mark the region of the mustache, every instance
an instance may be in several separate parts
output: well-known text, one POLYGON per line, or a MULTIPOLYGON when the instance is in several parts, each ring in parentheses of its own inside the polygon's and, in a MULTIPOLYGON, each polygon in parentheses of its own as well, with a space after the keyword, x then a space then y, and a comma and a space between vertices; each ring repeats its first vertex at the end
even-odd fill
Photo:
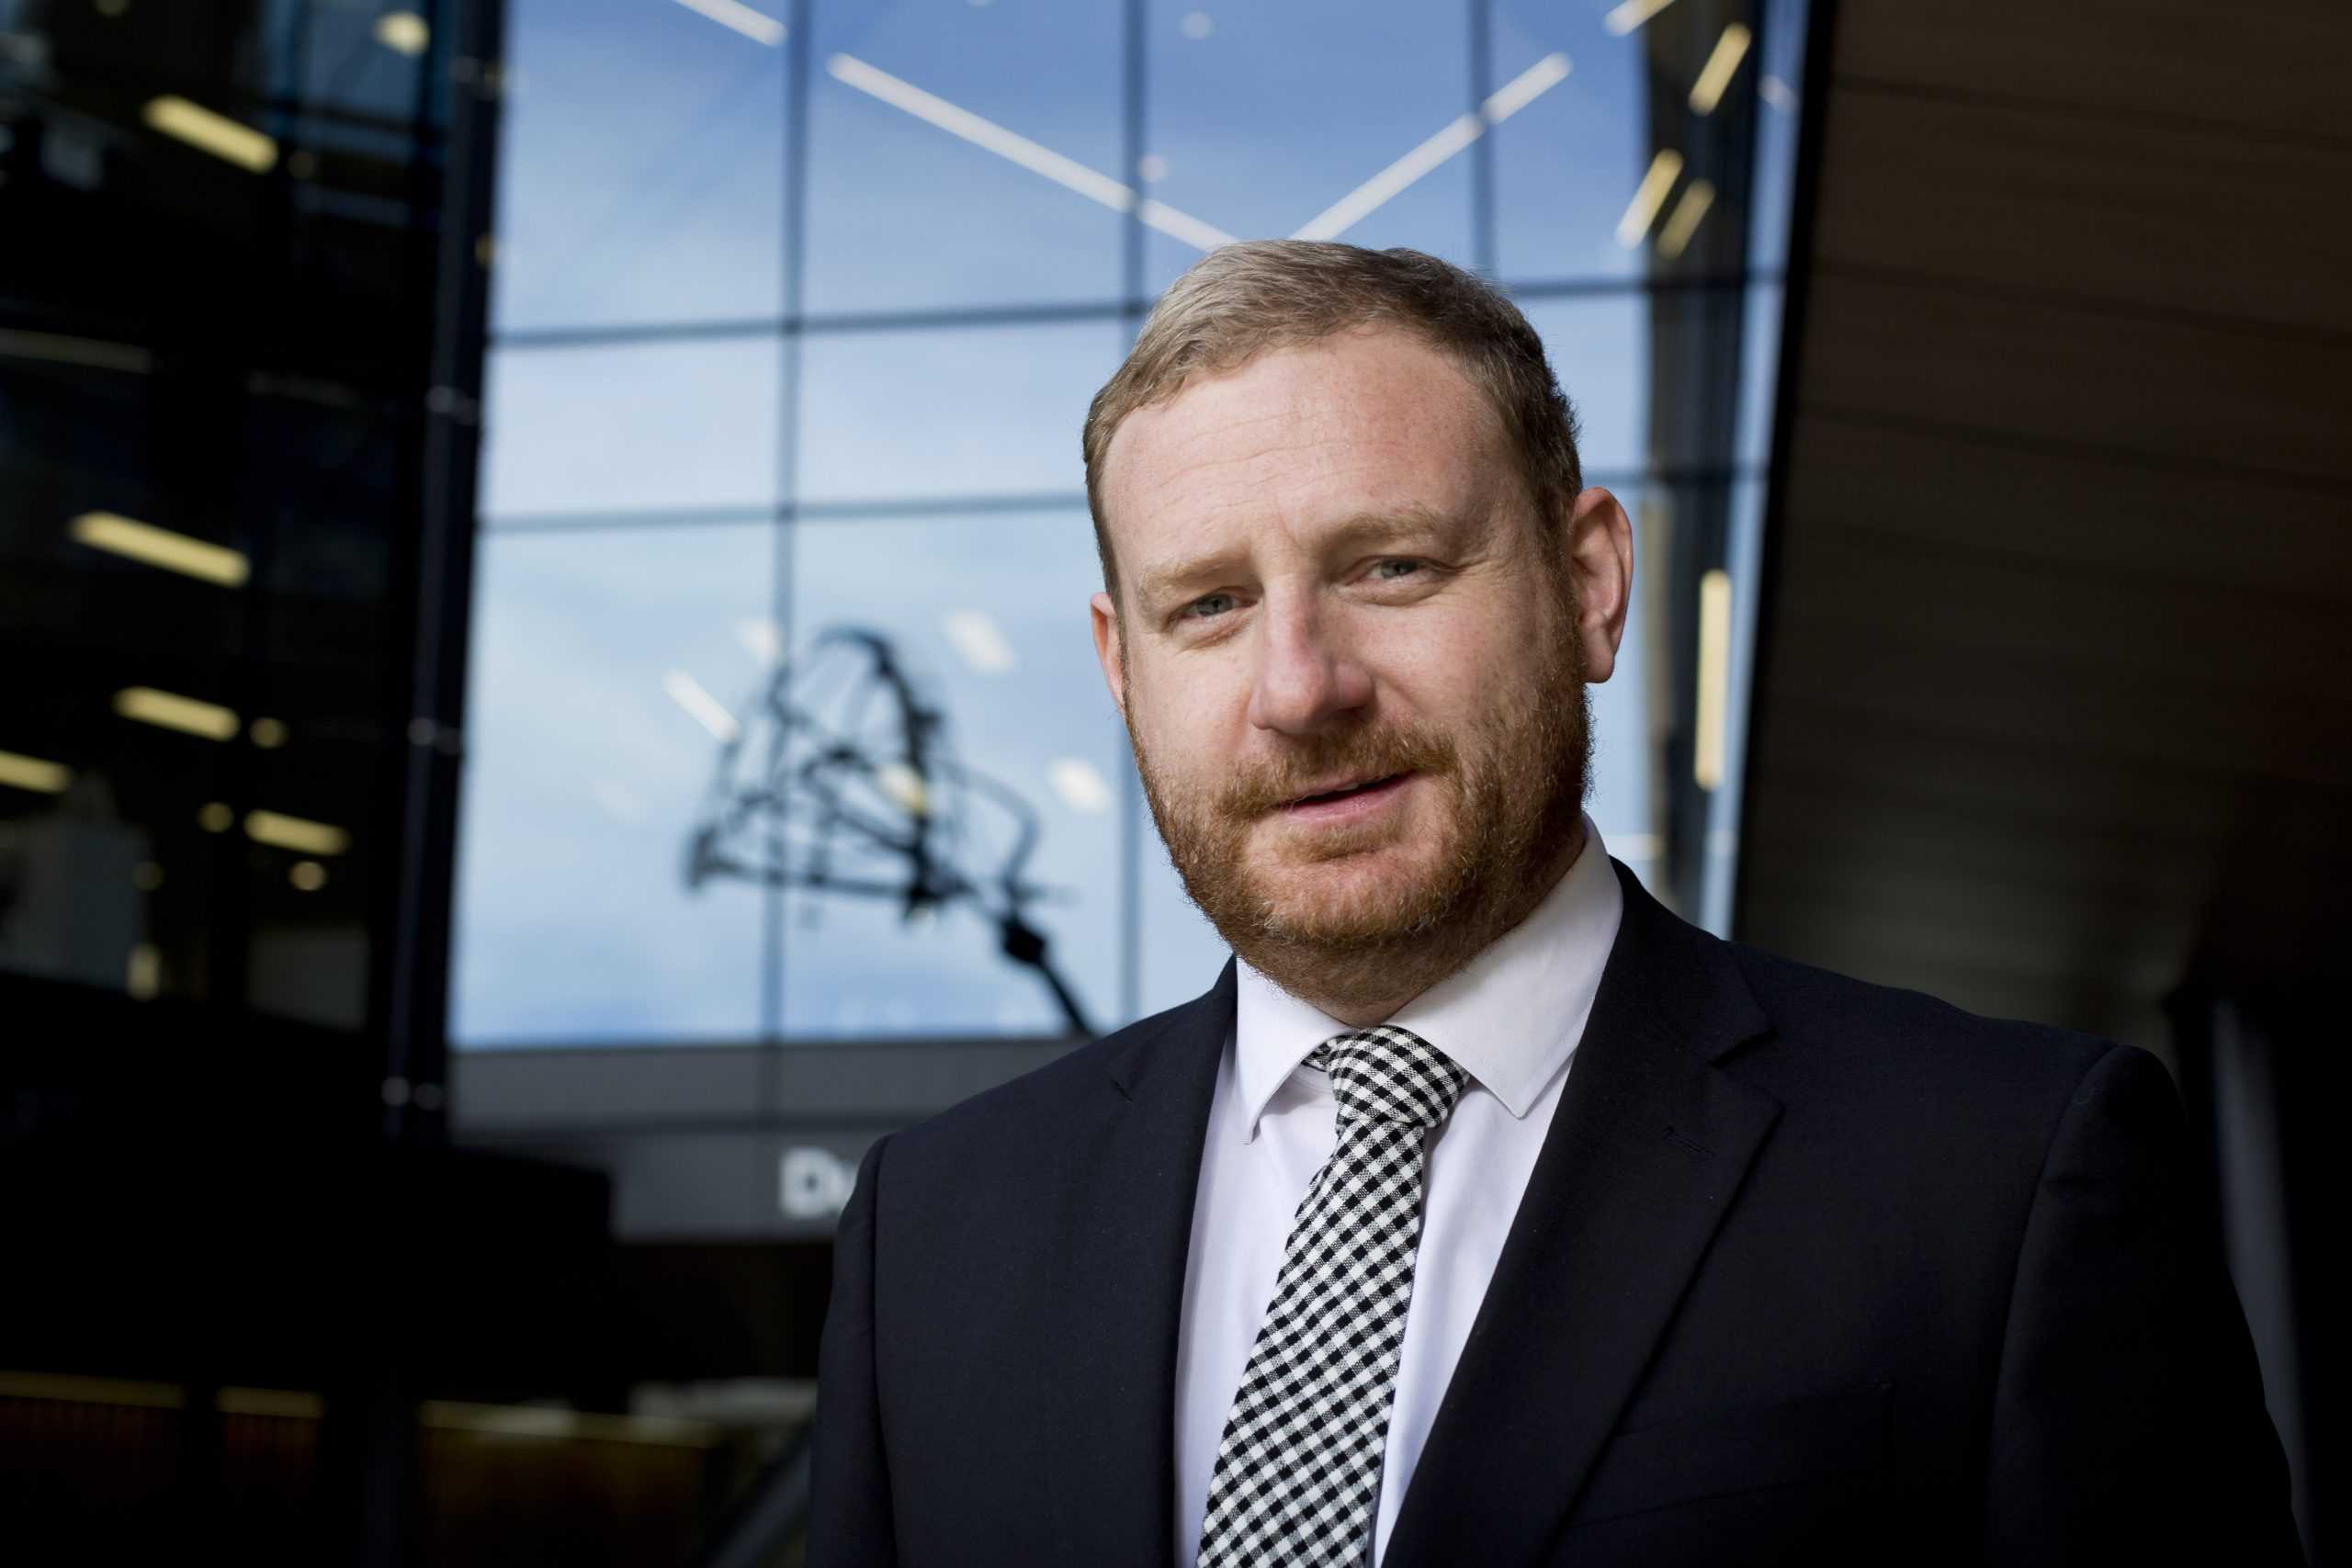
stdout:
POLYGON ((1217 813, 1234 821, 1252 819, 1282 807, 1338 776, 1362 780, 1408 773, 1438 774, 1452 771, 1457 762, 1454 746, 1442 737, 1413 729, 1386 728, 1340 734, 1305 737, 1291 741, 1282 752, 1238 771, 1216 799, 1217 813))

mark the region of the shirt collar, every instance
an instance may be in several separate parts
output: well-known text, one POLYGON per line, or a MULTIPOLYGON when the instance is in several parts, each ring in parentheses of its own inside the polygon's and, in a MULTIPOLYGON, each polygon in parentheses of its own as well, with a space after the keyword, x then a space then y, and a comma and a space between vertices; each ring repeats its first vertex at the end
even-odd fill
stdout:
MULTIPOLYGON (((1582 821, 1585 841, 1575 863, 1530 915, 1456 973, 1408 1003, 1385 1022, 1410 1030, 1455 1061, 1516 1118, 1525 1117, 1552 1079, 1564 1070, 1581 1037, 1622 915, 1623 897, 1598 830, 1588 815, 1582 821)), ((1238 961, 1233 1089, 1247 1141, 1253 1141, 1267 1104, 1319 1043, 1350 1028, 1287 992, 1246 963, 1238 961)))

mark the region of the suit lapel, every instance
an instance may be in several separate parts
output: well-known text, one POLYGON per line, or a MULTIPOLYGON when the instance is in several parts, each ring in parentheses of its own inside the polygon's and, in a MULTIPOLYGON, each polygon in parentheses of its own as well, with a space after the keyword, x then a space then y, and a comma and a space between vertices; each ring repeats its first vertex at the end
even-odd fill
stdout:
POLYGON ((1065 1255, 1073 1262, 1059 1301, 1041 1303, 1035 1325, 1046 1337, 1035 1364, 1057 1369, 1061 1434, 1057 1494, 1084 1500, 1085 1522, 1070 1517, 1065 1525, 1085 1539, 1069 1541, 1088 1561, 1167 1565, 1173 1554, 1173 1397, 1180 1319, 1199 1168, 1217 1069, 1235 1014, 1235 970, 1229 962, 1212 990, 1107 1056, 1095 1114, 1070 1131, 1080 1151, 1065 1255))
POLYGON ((1408 1488, 1384 1561, 1388 1568, 1450 1562, 1517 1563, 1534 1560, 1556 1534, 1781 1109, 1775 1100, 1734 1080, 1714 1060, 1770 1027, 1721 943, 1668 915, 1620 864, 1625 910, 1584 1036, 1492 1280, 1408 1488))

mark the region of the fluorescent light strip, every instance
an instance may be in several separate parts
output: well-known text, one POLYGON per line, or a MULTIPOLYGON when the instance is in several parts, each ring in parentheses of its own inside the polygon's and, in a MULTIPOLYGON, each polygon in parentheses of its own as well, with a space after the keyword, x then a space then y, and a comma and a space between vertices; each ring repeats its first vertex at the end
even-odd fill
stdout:
POLYGON ((1713 113, 1752 43, 1752 32, 1745 25, 1736 22, 1727 24, 1689 95, 1689 106, 1702 117, 1713 113))
POLYGON ((204 701, 148 687, 130 687, 119 692, 114 700, 114 709, 120 716, 222 742, 233 738, 241 728, 238 716, 230 708, 204 701))
POLYGON ((1658 249, 1660 255, 1670 260, 1680 255, 1711 206, 1716 193, 1710 181, 1693 180, 1687 187, 1659 235, 1658 249))
POLYGON ((1615 230, 1620 245, 1631 248, 1641 243, 1684 165, 1681 154, 1672 150, 1659 150, 1615 230))
POLYGON ((1480 117, 1466 112, 1294 232, 1294 240, 1332 240, 1391 197, 1474 142, 1484 130, 1480 117))
POLYGON ((72 782, 73 770, 62 764, 0 750, 0 784, 35 793, 57 794, 64 791, 72 782))
POLYGON ((1487 97, 1481 108, 1488 125, 1498 125, 1569 74, 1573 64, 1566 52, 1555 52, 1543 58, 1487 97))
POLYGON ((770 47, 780 46, 788 33, 784 23, 736 0, 677 0, 678 4, 752 40, 770 47))
POLYGON ((1293 239, 1333 240, 1395 196, 1472 144, 1489 125, 1498 124, 1568 75, 1571 66, 1566 53, 1555 53, 1544 59, 1488 97, 1478 113, 1464 113, 1294 232, 1293 239))
POLYGON ((256 809, 246 814, 245 831, 254 841, 312 855, 332 855, 343 853, 349 848, 350 836, 344 829, 274 811, 256 809))
POLYGON ((268 172, 277 162, 277 145, 271 137, 176 95, 164 95, 149 101, 141 114, 148 126, 257 175, 268 172))
POLYGON ((1135 211, 1144 223, 1204 251, 1233 241, 1234 236, 1154 199, 1139 200, 1131 187, 849 55, 836 53, 827 60, 827 73, 842 83, 1114 210, 1135 211))
POLYGON ((1603 17, 1604 28, 1612 35, 1623 36, 1632 32, 1666 9, 1673 0, 1624 0, 1603 17))
POLYGON ((69 536, 80 544, 230 588, 242 587, 249 575, 249 562, 243 553, 107 512, 92 512, 76 516, 69 525, 69 536))
POLYGON ((1718 568, 1703 574, 1700 587, 1699 651, 1693 761, 1693 780, 1702 789, 1713 790, 1724 781, 1731 601, 1730 579, 1725 571, 1718 568))
POLYGON ((86 366, 91 367, 142 374, 152 369, 153 355, 147 349, 133 345, 52 333, 0 329, 0 358, 16 358, 86 366))
POLYGON ((686 672, 673 670, 664 675, 662 684, 666 694, 723 744, 731 744, 741 737, 741 725, 729 710, 686 672))

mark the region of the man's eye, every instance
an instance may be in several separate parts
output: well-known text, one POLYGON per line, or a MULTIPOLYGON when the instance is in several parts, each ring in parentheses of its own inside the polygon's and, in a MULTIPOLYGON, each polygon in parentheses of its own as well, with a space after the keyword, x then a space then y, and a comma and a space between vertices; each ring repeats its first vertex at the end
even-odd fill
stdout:
POLYGON ((1191 618, 1206 618, 1220 615, 1231 609, 1234 602, 1231 594, 1221 592, 1207 594, 1185 606, 1184 614, 1191 618))
POLYGON ((1416 559, 1396 558, 1382 560, 1374 566, 1373 575, 1376 580, 1395 581, 1422 570, 1424 564, 1416 559))

